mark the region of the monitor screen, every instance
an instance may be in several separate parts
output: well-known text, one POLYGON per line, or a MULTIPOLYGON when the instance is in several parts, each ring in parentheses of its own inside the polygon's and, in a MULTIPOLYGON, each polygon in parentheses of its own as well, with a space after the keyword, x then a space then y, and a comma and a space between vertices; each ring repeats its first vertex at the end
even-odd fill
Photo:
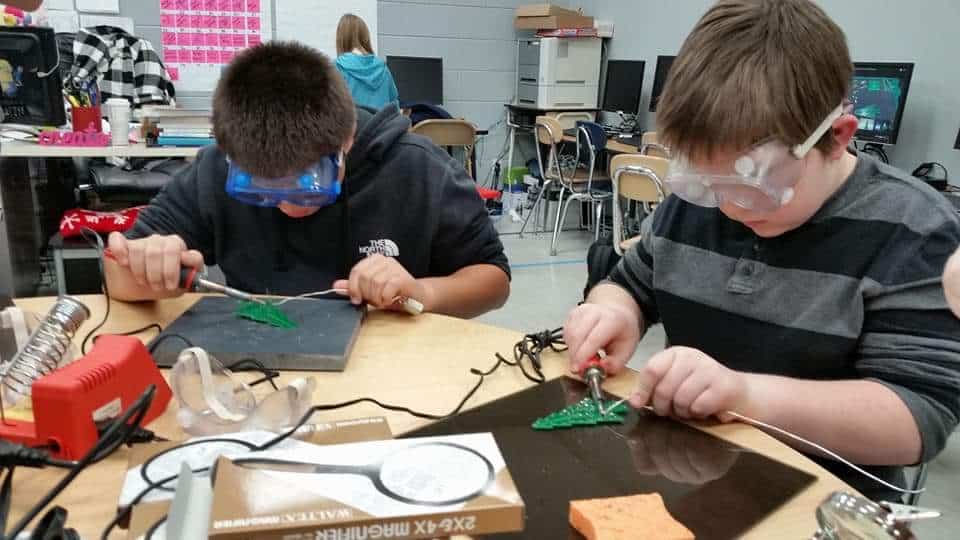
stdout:
POLYGON ((28 27, 2 27, 0 31, 0 106, 3 112, 2 122, 23 124, 57 126, 63 125, 66 121, 54 31, 50 28, 28 27))
POLYGON ((621 111, 630 114, 636 114, 639 108, 645 65, 645 61, 625 60, 609 60, 607 64, 602 108, 604 111, 613 112, 621 111))
POLYGON ((658 56, 651 96, 649 111, 656 112, 658 102, 669 73, 670 69, 676 56, 658 56))
POLYGON ((387 56, 387 65, 398 88, 400 104, 421 102, 436 105, 443 105, 443 79, 442 58, 433 58, 394 56, 387 56))
POLYGON ((954 149, 960 150, 960 131, 958 131, 957 137, 955 143, 954 149))
POLYGON ((850 100, 853 106, 853 114, 858 118, 859 124, 855 137, 858 141, 885 144, 896 144, 902 116, 912 75, 914 64, 910 63, 854 63, 854 78, 851 90, 850 100))

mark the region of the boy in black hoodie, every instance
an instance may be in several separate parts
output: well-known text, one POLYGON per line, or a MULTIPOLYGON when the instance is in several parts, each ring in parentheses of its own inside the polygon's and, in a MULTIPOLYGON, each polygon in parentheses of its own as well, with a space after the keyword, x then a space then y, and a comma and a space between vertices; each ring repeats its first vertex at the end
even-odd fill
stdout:
POLYGON ((179 295, 179 268, 218 264, 231 286, 260 294, 295 295, 328 288, 345 289, 353 303, 365 302, 380 308, 399 309, 395 299, 405 296, 421 302, 427 311, 469 317, 502 306, 509 293, 509 267, 500 242, 473 184, 461 166, 425 138, 408 133, 409 121, 392 106, 376 113, 354 106, 344 82, 325 55, 297 43, 267 43, 243 52, 226 68, 215 90, 213 120, 217 146, 204 149, 191 168, 168 184, 143 212, 126 236, 114 232, 108 239, 112 257, 105 262, 110 294, 122 300, 142 300, 179 295))

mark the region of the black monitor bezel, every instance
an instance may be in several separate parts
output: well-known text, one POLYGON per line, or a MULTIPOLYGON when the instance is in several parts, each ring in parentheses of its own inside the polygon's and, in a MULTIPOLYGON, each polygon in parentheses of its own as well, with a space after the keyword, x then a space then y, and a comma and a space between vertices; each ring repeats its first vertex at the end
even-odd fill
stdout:
POLYGON ((653 85, 651 89, 651 94, 649 106, 649 112, 656 112, 659 99, 668 78, 670 68, 661 76, 661 63, 667 59, 669 59, 671 67, 677 55, 658 55, 654 74, 653 85))
MULTIPOLYGON (((855 141, 866 143, 872 143, 886 145, 895 145, 898 140, 902 123, 903 116, 915 65, 914 63, 902 62, 854 62, 854 77, 856 78, 859 69, 894 69, 899 70, 906 69, 907 73, 904 78, 904 85, 894 122, 894 126, 891 131, 892 135, 889 140, 883 137, 872 136, 864 134, 858 129, 854 137, 855 141)), ((851 93, 852 91, 852 80, 851 82, 851 93)))
POLYGON ((40 58, 38 69, 42 72, 54 71, 45 77, 43 86, 46 92, 44 104, 48 115, 42 118, 35 116, 15 119, 15 123, 28 125, 49 126, 63 126, 66 122, 66 117, 63 96, 61 75, 59 71, 59 58, 54 29, 45 27, 0 27, 0 40, 5 36, 28 36, 38 42, 40 58))
POLYGON ((604 92, 600 110, 610 113, 614 113, 623 112, 628 114, 635 115, 639 113, 642 100, 643 87, 646 63, 644 60, 628 59, 607 59, 606 70, 604 80, 604 92), (639 83, 635 97, 636 105, 630 110, 617 109, 613 110, 607 108, 607 101, 610 84, 610 65, 613 63, 634 64, 639 66, 639 83))
MULTIPOLYGON (((402 60, 427 61, 439 64, 440 71, 439 84, 440 101, 436 103, 432 103, 428 101, 421 100, 413 101, 405 99, 399 84, 398 87, 399 98, 402 103, 429 103, 435 105, 443 105, 445 96, 444 92, 443 69, 443 57, 428 57, 400 55, 387 55, 385 61, 389 70, 391 59, 402 60)), ((396 81, 396 76, 391 69, 391 73, 394 77, 396 81)))

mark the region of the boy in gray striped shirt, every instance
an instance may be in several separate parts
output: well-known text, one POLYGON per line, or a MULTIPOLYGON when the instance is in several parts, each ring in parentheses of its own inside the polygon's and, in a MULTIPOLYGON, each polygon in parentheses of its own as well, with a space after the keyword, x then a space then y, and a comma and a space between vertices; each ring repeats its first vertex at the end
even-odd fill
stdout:
MULTIPOLYGON (((658 415, 728 420, 730 410, 773 424, 830 448, 888 481, 903 484, 902 466, 930 460, 943 448, 960 415, 960 322, 950 314, 941 286, 940 272, 960 240, 960 225, 952 208, 939 194, 905 174, 866 155, 846 151, 859 123, 844 107, 853 73, 844 34, 819 7, 807 0, 721 0, 706 13, 688 37, 676 59, 658 107, 658 133, 674 155, 666 184, 674 192, 642 226, 642 240, 569 316, 564 328, 573 370, 604 348, 609 371, 621 371, 647 326, 663 322, 670 347, 648 359, 631 402, 634 406, 652 405, 658 415)), ((870 497, 892 499, 898 494, 824 459, 818 461, 870 497)))

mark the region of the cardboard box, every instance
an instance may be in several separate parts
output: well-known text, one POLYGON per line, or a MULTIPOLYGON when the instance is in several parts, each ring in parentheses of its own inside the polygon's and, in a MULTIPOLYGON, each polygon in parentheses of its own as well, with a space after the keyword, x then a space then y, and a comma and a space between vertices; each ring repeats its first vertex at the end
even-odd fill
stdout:
MULTIPOLYGON (((279 446, 286 448, 297 448, 307 444, 322 445, 332 445, 365 441, 375 441, 392 439, 392 433, 384 416, 307 424, 298 439, 288 439, 279 446)), ((134 507, 129 522, 127 539, 132 540, 142 538, 146 531, 160 519, 167 515, 174 492, 155 490, 134 507)), ((155 456, 183 443, 171 441, 167 442, 136 446, 132 449, 126 477, 118 506, 122 508, 126 506, 128 501, 146 487, 139 472, 142 465, 155 456)), ((223 437, 232 438, 239 438, 254 444, 262 443, 276 435, 268 432, 250 432, 243 435, 228 435, 223 437)))
POLYGON ((577 15, 554 15, 550 16, 524 17, 515 17, 515 29, 528 29, 532 30, 547 29, 570 28, 592 28, 594 23, 593 17, 577 15))
POLYGON ((522 531, 524 523, 524 506, 492 434, 474 434, 393 440, 263 452, 220 459, 217 464, 209 539, 316 540, 349 538, 416 539, 522 531))
POLYGON ((517 7, 515 11, 517 17, 536 17, 560 15, 575 16, 582 14, 578 11, 563 8, 550 4, 531 4, 517 7))

